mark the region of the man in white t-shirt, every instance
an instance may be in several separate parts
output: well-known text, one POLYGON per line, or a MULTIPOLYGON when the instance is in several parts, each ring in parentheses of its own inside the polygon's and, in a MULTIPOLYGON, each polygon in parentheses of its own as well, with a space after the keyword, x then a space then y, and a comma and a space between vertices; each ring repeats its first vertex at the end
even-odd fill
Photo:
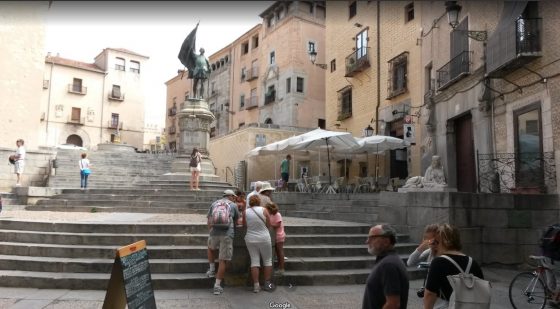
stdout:
POLYGON ((255 187, 253 191, 248 194, 247 193, 246 202, 246 209, 250 208, 249 203, 250 197, 254 195, 258 195, 260 190, 261 190, 263 183, 264 182, 258 181, 256 182, 255 183, 255 187))
POLYGON ((23 170, 24 172, 25 160, 26 152, 24 146, 24 140, 19 138, 16 142, 17 147, 18 147, 15 154, 15 172, 17 176, 17 181, 16 186, 21 186, 22 178, 23 170))

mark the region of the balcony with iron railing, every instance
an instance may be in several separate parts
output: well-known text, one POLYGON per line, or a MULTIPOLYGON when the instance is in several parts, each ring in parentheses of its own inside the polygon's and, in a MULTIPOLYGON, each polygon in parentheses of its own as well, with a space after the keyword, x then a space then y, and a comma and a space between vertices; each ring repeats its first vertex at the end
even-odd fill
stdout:
POLYGON ((108 123, 108 128, 111 129, 117 129, 122 130, 123 128, 123 123, 121 120, 120 122, 118 121, 109 120, 108 123))
POLYGON ((80 125, 85 125, 85 117, 74 117, 71 115, 69 115, 67 121, 67 123, 71 124, 80 125))
POLYGON ((171 134, 175 134, 176 132, 176 127, 174 126, 170 126, 168 130, 168 133, 171 134))
POLYGON ((556 190, 556 173, 554 152, 514 153, 481 154, 477 152, 478 184, 478 192, 489 193, 554 193, 556 190))
POLYGON ((370 67, 369 51, 369 47, 363 47, 357 49, 349 55, 346 58, 345 62, 346 66, 345 77, 351 77, 366 69, 370 67))
POLYGON ((498 30, 489 40, 486 48, 487 60, 487 75, 491 77, 501 77, 506 75, 510 72, 526 64, 536 58, 542 56, 542 18, 519 18, 510 26, 498 30))
POLYGON ((71 93, 83 95, 86 95, 87 93, 87 87, 82 86, 78 84, 68 84, 68 92, 71 93))
POLYGON ((177 113, 177 107, 171 107, 173 108, 169 108, 168 111, 168 116, 171 117, 176 115, 177 113))
POLYGON ((108 99, 116 101, 124 101, 125 97, 125 95, 121 93, 109 93, 108 98, 108 99))
POLYGON ((245 81, 249 81, 254 80, 258 78, 258 67, 254 67, 247 71, 246 74, 245 81))
POLYGON ((440 68, 436 71, 437 75, 437 80, 438 90, 441 90, 449 86, 459 80, 462 76, 470 74, 470 67, 472 55, 472 51, 463 51, 440 68))
POLYGON ((265 99, 264 104, 268 104, 272 103, 276 101, 276 91, 274 90, 269 92, 265 95, 265 99))
POLYGON ((258 107, 258 97, 256 96, 251 96, 245 103, 245 109, 248 110, 258 107))

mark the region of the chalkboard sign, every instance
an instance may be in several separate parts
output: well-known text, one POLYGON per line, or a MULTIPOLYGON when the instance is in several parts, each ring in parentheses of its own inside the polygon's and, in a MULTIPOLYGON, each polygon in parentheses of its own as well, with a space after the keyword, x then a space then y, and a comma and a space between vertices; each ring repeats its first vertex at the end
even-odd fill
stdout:
POLYGON ((124 309, 127 304, 129 309, 156 309, 156 305, 152 285, 148 257, 148 253, 146 247, 146 242, 143 240, 118 249, 116 255, 111 274, 103 306, 103 309, 124 309))

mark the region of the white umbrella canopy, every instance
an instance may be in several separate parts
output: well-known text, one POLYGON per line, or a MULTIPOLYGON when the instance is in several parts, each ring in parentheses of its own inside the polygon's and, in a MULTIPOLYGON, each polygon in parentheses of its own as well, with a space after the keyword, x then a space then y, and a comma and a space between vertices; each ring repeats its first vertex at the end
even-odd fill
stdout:
POLYGON ((391 150, 404 148, 410 146, 410 142, 406 141, 402 139, 390 136, 377 135, 373 135, 373 136, 357 139, 357 143, 359 144, 359 147, 355 148, 354 151, 361 152, 365 151, 370 152, 382 152, 387 150, 391 150))
POLYGON ((356 140, 351 134, 350 132, 342 132, 322 130, 310 135, 302 141, 298 143, 292 148, 296 150, 307 149, 316 149, 327 148, 327 157, 329 177, 329 185, 332 185, 330 169, 330 148, 340 151, 348 150, 349 152, 358 147, 359 145, 356 140))
POLYGON ((299 142, 303 141, 306 138, 314 135, 325 130, 319 128, 314 130, 282 140, 271 143, 264 146, 254 148, 245 155, 248 156, 254 156, 272 154, 285 154, 293 152, 293 146, 299 142))

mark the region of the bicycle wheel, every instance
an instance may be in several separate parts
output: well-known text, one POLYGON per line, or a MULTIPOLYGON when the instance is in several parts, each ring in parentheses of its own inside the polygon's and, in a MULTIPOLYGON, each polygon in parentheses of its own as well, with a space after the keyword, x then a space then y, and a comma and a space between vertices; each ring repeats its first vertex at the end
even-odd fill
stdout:
POLYGON ((509 288, 509 298, 513 308, 518 309, 541 308, 545 308, 547 299, 546 294, 546 287, 544 283, 538 275, 532 272, 521 272, 511 281, 509 288))

